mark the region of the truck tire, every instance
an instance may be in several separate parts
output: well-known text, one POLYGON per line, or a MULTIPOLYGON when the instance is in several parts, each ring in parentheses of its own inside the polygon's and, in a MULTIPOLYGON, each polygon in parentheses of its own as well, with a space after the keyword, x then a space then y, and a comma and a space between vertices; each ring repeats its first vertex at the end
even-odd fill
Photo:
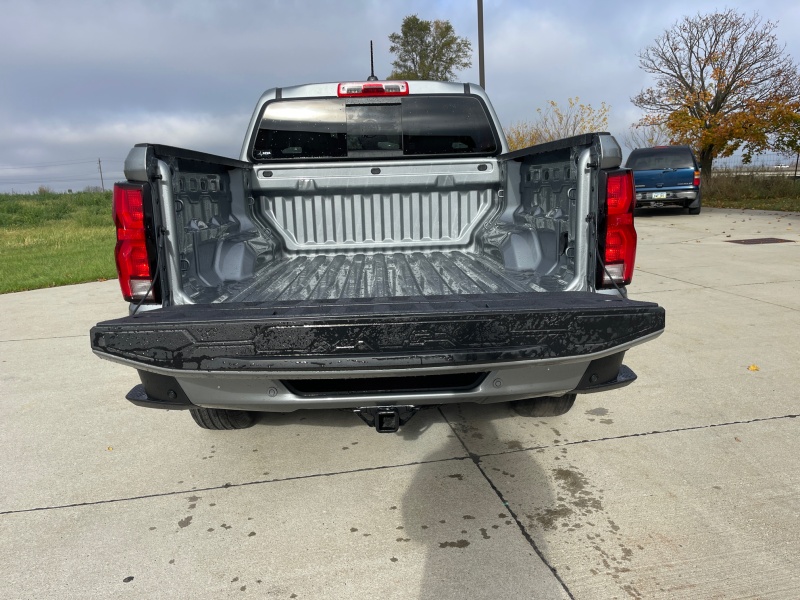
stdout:
POLYGON ((514 411, 521 416, 532 417, 552 417, 564 415, 572 408, 577 395, 573 393, 558 397, 542 397, 511 402, 514 411))
POLYGON ((690 215, 698 215, 701 213, 701 209, 702 207, 700 202, 698 200, 698 203, 696 207, 687 206, 689 216, 690 215))
POLYGON ((232 410, 198 408, 189 411, 194 421, 202 428, 212 430, 231 430, 248 428, 254 424, 255 420, 255 416, 252 412, 232 410))

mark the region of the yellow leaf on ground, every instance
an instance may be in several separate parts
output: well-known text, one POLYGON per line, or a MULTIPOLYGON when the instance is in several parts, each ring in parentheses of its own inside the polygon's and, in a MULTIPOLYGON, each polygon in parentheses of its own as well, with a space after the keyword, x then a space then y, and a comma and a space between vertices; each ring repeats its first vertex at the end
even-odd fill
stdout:
POLYGON ((760 369, 757 365, 753 364, 751 364, 748 368, 748 370, 752 372, 759 371, 760 371, 760 369))

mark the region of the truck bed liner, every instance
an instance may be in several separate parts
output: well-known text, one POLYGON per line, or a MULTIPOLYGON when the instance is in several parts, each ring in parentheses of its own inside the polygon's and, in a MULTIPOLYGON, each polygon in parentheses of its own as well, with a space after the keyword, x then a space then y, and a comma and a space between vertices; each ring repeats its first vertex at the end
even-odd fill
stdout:
POLYGON ((516 272, 503 269, 499 264, 487 257, 458 251, 438 251, 434 252, 355 254, 326 254, 291 256, 266 265, 254 279, 240 284, 227 284, 227 295, 219 300, 226 302, 250 302, 410 297, 492 293, 496 294, 537 292, 561 288, 567 283, 556 277, 542 278, 529 271, 516 272))

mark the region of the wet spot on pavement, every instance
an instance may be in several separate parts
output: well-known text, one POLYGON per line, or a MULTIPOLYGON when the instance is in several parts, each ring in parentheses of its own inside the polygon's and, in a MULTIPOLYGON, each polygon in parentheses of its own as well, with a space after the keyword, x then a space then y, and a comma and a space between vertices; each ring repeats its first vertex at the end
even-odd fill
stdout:
POLYGON ((439 545, 440 548, 466 548, 470 544, 467 540, 461 539, 454 542, 441 542, 439 545))
POLYGON ((557 527, 556 523, 573 515, 573 510, 566 506, 560 506, 557 508, 549 508, 544 510, 537 514, 534 518, 544 530, 553 530, 557 527))

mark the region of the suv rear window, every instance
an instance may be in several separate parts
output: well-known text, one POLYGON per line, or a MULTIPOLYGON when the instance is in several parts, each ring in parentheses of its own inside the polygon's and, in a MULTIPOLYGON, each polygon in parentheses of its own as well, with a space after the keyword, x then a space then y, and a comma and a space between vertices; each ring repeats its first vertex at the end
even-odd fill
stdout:
POLYGON ((257 162, 276 160, 313 159, 417 157, 451 155, 491 155, 499 150, 497 139, 482 103, 478 98, 465 96, 409 96, 389 101, 339 98, 287 100, 272 102, 265 106, 252 151, 252 158, 257 162))
POLYGON ((626 162, 626 167, 635 170, 647 170, 695 168, 695 165, 691 151, 688 147, 665 147, 659 148, 636 149, 632 152, 626 162))

